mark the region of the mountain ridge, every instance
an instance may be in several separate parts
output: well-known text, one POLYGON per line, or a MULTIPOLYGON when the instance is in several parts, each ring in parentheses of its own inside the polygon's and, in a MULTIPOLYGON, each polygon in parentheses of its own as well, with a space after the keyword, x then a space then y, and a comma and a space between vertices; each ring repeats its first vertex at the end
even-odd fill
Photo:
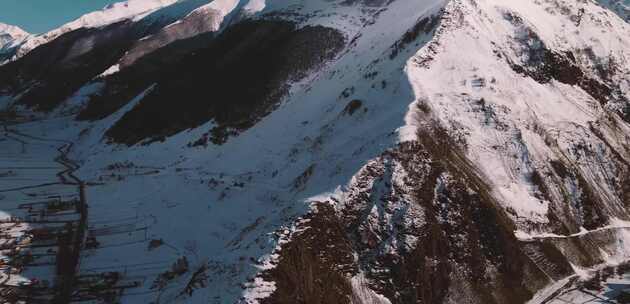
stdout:
POLYGON ((546 1, 453 0, 437 1, 387 0, 339 1, 317 0, 217 1, 181 1, 148 14, 176 16, 149 23, 133 20, 66 33, 0 68, 0 105, 8 105, 19 116, 35 118, 14 128, 74 142, 69 155, 81 165, 76 174, 95 186, 88 187, 91 223, 136 216, 133 227, 146 229, 148 236, 95 236, 104 246, 91 251, 81 267, 103 267, 122 260, 126 264, 169 262, 157 271, 132 273, 149 281, 120 301, 128 303, 163 301, 201 303, 559 303, 554 293, 603 267, 630 261, 630 212, 630 37, 630 25, 620 10, 610 11, 610 2, 568 0, 546 1), (175 275, 168 270, 184 257, 194 269, 175 275), (107 244, 120 244, 129 251, 113 252, 107 244))

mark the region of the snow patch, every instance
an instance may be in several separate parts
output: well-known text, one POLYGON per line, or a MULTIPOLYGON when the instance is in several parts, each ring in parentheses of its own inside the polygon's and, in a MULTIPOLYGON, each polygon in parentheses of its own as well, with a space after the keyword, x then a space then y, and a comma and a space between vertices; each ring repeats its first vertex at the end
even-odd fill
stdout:
POLYGON ((363 274, 355 276, 351 279, 352 295, 351 304, 391 304, 390 300, 384 296, 375 292, 368 287, 367 282, 363 274))
POLYGON ((107 76, 112 75, 119 72, 120 70, 120 66, 119 64, 115 64, 106 70, 98 76, 96 77, 99 78, 103 78, 107 76))

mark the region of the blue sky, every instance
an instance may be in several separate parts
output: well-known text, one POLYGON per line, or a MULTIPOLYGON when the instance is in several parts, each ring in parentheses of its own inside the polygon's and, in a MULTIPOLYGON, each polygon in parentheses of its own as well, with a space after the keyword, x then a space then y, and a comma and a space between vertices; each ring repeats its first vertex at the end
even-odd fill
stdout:
POLYGON ((55 28, 88 12, 100 9, 108 4, 123 1, 121 0, 0 0, 0 22, 19 26, 25 30, 32 33, 41 33, 55 28))

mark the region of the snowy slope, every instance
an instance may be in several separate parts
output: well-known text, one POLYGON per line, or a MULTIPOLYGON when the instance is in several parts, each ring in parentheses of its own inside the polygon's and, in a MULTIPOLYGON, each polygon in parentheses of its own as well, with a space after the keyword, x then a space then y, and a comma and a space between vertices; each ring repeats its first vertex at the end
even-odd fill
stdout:
POLYGON ((30 37, 30 34, 26 32, 20 28, 16 26, 0 23, 0 63, 1 63, 8 59, 9 55, 8 53, 11 51, 30 37))
POLYGON ((0 42, 3 48, 6 44, 11 42, 14 40, 16 40, 24 38, 30 34, 26 32, 20 28, 16 26, 0 23, 0 33, 1 37, 0 42))
MULTIPOLYGON (((81 165, 76 174, 88 183, 88 232, 100 245, 81 252, 80 275, 119 272, 130 287, 119 297, 122 303, 445 303, 519 303, 546 298, 589 270, 628 260, 630 187, 630 26, 612 1, 386 0, 331 1, 327 0, 215 0, 165 8, 163 12, 178 10, 178 21, 135 43, 112 70, 82 88, 43 119, 13 126, 23 133, 73 141, 70 157, 81 165), (177 70, 198 63, 197 71, 248 59, 227 57, 221 63, 205 57, 203 48, 164 54, 195 61, 160 71, 164 58, 146 55, 190 40, 217 48, 230 44, 227 54, 264 49, 237 25, 245 19, 294 21, 296 31, 322 26, 339 31, 345 40, 341 50, 308 70, 285 80, 288 88, 268 110, 248 113, 256 118, 244 127, 233 127, 223 141, 215 142, 207 138, 222 122, 219 114, 199 125, 181 127, 175 118, 188 104, 180 96, 190 96, 210 105, 218 103, 220 89, 203 74, 194 94, 167 95, 166 101, 152 98, 187 80, 191 71, 177 70), (160 138, 143 137, 129 145, 112 143, 109 131, 122 122, 136 119, 148 125, 168 126, 177 131, 160 138), (113 101, 90 98, 106 90, 132 96, 109 114, 92 121, 75 121, 71 114, 88 103, 113 101), (129 114, 163 101, 173 116, 161 116, 162 108, 152 108, 135 117, 129 114), (147 58, 159 67, 135 70, 147 58), (187 271, 172 270, 185 256, 187 271), (122 74, 132 87, 111 81, 122 74), (133 73, 124 75, 125 64, 133 73)), ((28 157, 50 159, 45 151, 28 157)), ((244 90, 254 88, 253 83, 240 83, 244 90)))
POLYGON ((48 32, 32 36, 14 45, 19 45, 15 55, 14 59, 21 57, 27 53, 41 45, 51 41, 64 34, 82 28, 94 28, 103 26, 130 19, 138 19, 158 9, 175 3, 178 0, 129 0, 108 5, 101 10, 86 14, 74 20, 48 32))
MULTIPOLYGON (((575 164, 584 178, 606 202, 611 216, 627 218, 616 183, 608 181, 608 174, 624 174, 627 157, 623 147, 626 143, 610 139, 627 134, 627 123, 622 120, 625 112, 616 110, 627 105, 628 95, 627 84, 628 67, 625 63, 630 43, 624 34, 630 29, 627 23, 615 18, 602 20, 603 11, 594 5, 569 4, 543 5, 524 2, 508 5, 502 2, 480 1, 478 9, 461 5, 462 14, 470 17, 463 20, 467 26, 448 32, 440 41, 442 50, 430 64, 430 68, 411 68, 410 72, 417 94, 427 99, 438 120, 461 139, 471 159, 491 184, 497 197, 503 197, 507 209, 513 210, 516 217, 531 223, 549 223, 548 213, 557 194, 552 186, 545 192, 532 176, 541 171, 544 185, 553 185, 552 181, 544 178, 552 174, 549 162, 556 160, 575 164), (552 79, 548 82, 533 79, 509 66, 521 63, 527 65, 538 55, 528 50, 528 44, 561 52, 573 52, 580 70, 585 71, 585 78, 592 77, 594 82, 601 82, 619 86, 618 95, 602 100, 583 84, 561 79, 552 79), (598 64, 606 66, 618 60, 620 64, 611 68, 610 75, 598 72, 598 64), (448 44, 469 45, 470 52, 462 54, 448 44), (597 151, 579 151, 581 145, 598 146, 597 151), (619 163, 612 164, 613 154, 619 154, 619 163), (465 14, 475 10, 481 10, 484 14, 465 14), (445 93, 443 87, 458 88, 445 93), (580 17, 581 9, 587 13, 580 17)), ((577 224, 568 231, 577 231, 582 222, 577 224)))
MULTIPOLYGON (((172 16, 180 16, 177 21, 165 27, 158 32, 143 39, 137 42, 121 60, 117 65, 119 69, 132 64, 138 59, 156 50, 176 41, 187 39, 195 36, 207 33, 215 32, 220 29, 225 17, 237 9, 240 1, 233 0, 211 1, 185 1, 171 7, 159 11, 154 15, 166 14, 172 16), (180 12, 171 12, 171 10, 175 10, 180 12)), ((149 15, 146 19, 155 18, 155 16, 149 15)))

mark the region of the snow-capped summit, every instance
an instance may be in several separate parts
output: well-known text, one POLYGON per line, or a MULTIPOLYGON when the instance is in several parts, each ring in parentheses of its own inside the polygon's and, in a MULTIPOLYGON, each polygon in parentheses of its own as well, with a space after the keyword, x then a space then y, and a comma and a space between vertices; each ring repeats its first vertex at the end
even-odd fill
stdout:
POLYGON ((32 35, 17 26, 1 23, 0 24, 0 64, 4 61, 10 57, 9 53, 12 53, 12 50, 22 43, 32 35))
POLYGON ((29 33, 21 29, 20 27, 8 24, 0 23, 0 50, 4 49, 6 45, 9 46, 15 44, 15 43, 24 39, 30 35, 29 33))
MULTIPOLYGON (((74 20, 48 32, 42 34, 30 36, 26 39, 23 39, 19 44, 12 59, 16 59, 20 57, 41 45, 51 41, 64 34, 82 28, 95 28, 104 26, 125 20, 137 20, 158 9, 173 4, 179 0, 129 0, 127 1, 119 2, 108 5, 100 10, 86 14, 74 20)), ((22 31, 14 30, 16 33, 22 31)), ((2 27, 0 27, 0 32, 2 32, 2 27)))
POLYGON ((127 0, 129 1, 119 2, 108 5, 101 10, 89 13, 71 22, 66 24, 59 28, 45 34, 46 37, 57 33, 61 33, 80 28, 89 28, 98 27, 127 19, 138 18, 159 8, 170 5, 178 1, 176 0, 127 0))
POLYGON ((20 28, 20 27, 3 23, 0 22, 0 35, 8 35, 15 39, 18 38, 24 37, 30 35, 29 33, 20 28))

